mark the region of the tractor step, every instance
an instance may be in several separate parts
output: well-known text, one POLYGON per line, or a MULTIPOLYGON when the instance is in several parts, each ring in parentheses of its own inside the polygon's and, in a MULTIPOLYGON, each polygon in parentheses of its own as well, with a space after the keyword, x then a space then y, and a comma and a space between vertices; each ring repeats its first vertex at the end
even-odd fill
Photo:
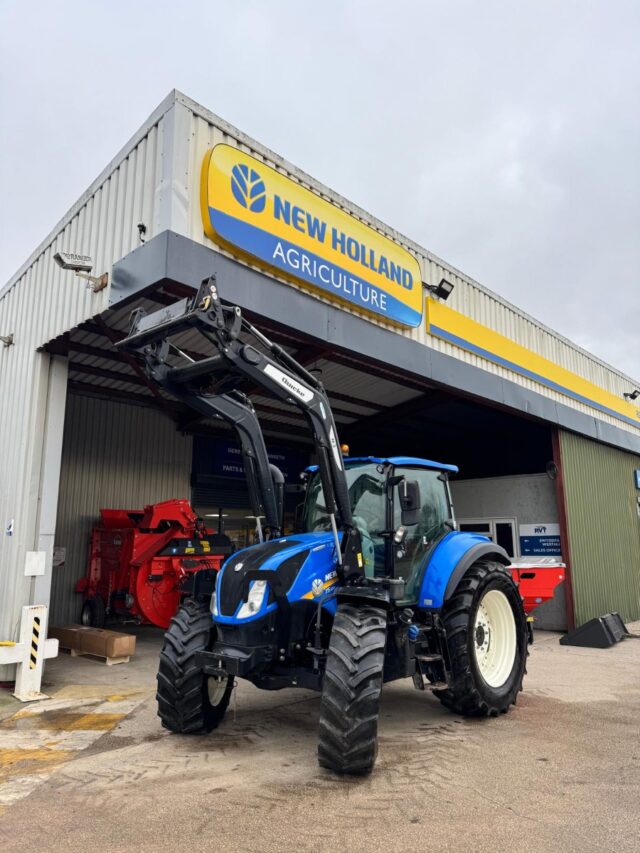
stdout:
POLYGON ((434 683, 430 683, 425 685, 425 689, 433 691, 439 691, 448 689, 449 685, 445 682, 436 682, 434 683))
POLYGON ((441 654, 417 654, 415 659, 421 662, 428 663, 440 662, 444 659, 441 654))

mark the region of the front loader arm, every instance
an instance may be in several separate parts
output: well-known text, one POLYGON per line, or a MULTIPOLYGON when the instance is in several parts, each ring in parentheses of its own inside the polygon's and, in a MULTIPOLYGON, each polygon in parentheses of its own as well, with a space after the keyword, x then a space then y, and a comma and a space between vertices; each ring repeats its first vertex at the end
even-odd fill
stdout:
MULTIPOLYGON (((211 374, 211 364, 203 371, 202 362, 190 361, 188 356, 183 356, 188 363, 179 367, 172 367, 167 361, 171 348, 168 337, 167 314, 163 310, 157 327, 149 324, 155 315, 146 315, 147 336, 144 342, 131 347, 127 338, 123 341, 127 349, 137 352, 144 357, 147 375, 167 391, 206 417, 221 419, 228 423, 235 431, 240 444, 252 512, 255 516, 259 539, 263 539, 262 525, 260 519, 264 518, 267 538, 276 538, 282 534, 282 505, 283 479, 281 473, 269 461, 263 435, 254 407, 244 395, 236 394, 208 395, 192 388, 193 384, 211 374), (158 340, 152 342, 154 335, 158 340)), ((134 325, 143 318, 134 318, 134 325)))
POLYGON ((227 394, 208 396, 194 392, 176 383, 158 378, 167 366, 149 366, 148 374, 168 391, 204 416, 225 420, 235 430, 241 448, 251 507, 256 520, 259 538, 263 539, 260 519, 264 516, 267 538, 278 538, 282 533, 281 501, 282 495, 278 496, 277 489, 283 487, 283 476, 270 464, 263 436, 255 410, 249 400, 227 394), (274 482, 275 477, 279 477, 279 482, 274 482))
MULTIPOLYGON (((239 306, 222 306, 214 276, 203 282, 195 298, 183 301, 153 314, 135 317, 129 336, 117 345, 144 355, 150 375, 174 394, 176 386, 188 384, 205 377, 231 372, 246 377, 282 401, 296 406, 304 415, 312 432, 323 486, 324 497, 336 542, 340 574, 346 577, 362 576, 362 560, 359 533, 353 523, 346 478, 335 422, 328 398, 321 383, 281 347, 271 341, 242 317, 239 306), (171 347, 170 336, 188 329, 198 330, 217 350, 214 356, 174 368, 165 364, 171 347), (153 359, 164 363, 167 369, 160 376, 154 376, 153 359), (260 344, 265 352, 240 338, 243 331, 260 344), (343 534, 341 540, 338 534, 338 522, 343 534)), ((200 411, 201 398, 179 396, 200 411)))

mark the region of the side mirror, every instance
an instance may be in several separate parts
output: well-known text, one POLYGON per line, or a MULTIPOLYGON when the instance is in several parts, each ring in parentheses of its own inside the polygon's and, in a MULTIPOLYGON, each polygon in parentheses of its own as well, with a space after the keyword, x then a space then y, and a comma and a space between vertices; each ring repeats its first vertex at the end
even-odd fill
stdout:
POLYGON ((401 509, 401 522, 402 526, 415 525, 418 521, 421 507, 420 490, 418 481, 403 479, 398 485, 398 492, 401 509))

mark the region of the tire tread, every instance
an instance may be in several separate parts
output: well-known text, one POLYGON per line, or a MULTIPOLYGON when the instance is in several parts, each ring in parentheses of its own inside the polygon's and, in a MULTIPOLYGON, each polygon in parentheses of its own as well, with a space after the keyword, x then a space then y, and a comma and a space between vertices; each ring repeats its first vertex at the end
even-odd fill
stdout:
POLYGON ((343 604, 338 607, 332 632, 323 685, 319 726, 318 759, 321 766, 338 773, 360 775, 370 772, 374 765, 377 752, 377 734, 378 712, 383 679, 384 653, 386 641, 386 615, 383 610, 372 607, 355 607, 343 604))

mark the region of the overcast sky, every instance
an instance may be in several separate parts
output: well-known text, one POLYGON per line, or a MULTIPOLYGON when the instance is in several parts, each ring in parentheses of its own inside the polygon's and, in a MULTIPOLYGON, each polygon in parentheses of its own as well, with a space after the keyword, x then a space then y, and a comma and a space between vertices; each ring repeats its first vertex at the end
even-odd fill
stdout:
POLYGON ((0 286, 4 284, 168 92, 176 87, 306 171, 553 328, 640 380, 640 4, 637 0, 497 2, 334 0, 237 0, 197 2, 93 0, 89 2, 1 0, 0 11, 0 286))

